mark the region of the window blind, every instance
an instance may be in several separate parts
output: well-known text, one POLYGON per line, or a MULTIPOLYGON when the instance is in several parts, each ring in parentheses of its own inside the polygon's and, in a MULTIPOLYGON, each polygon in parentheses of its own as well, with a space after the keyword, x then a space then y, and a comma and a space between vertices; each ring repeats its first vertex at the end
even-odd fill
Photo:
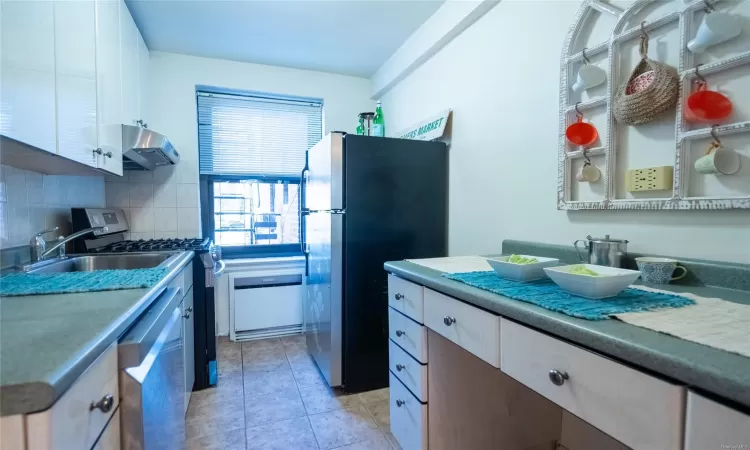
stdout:
POLYGON ((292 100, 258 96, 221 94, 197 91, 198 112, 199 168, 201 174, 212 175, 285 176, 299 176, 305 165, 305 152, 322 138, 322 103, 318 101, 292 100))

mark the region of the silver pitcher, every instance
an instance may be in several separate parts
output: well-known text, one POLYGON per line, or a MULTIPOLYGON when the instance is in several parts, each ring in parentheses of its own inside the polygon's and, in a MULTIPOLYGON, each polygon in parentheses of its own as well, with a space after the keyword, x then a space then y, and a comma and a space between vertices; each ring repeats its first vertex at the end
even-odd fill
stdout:
POLYGON ((590 234, 585 240, 576 240, 574 244, 580 260, 586 263, 620 268, 622 263, 622 259, 627 249, 628 240, 618 239, 612 239, 609 234, 602 238, 592 238, 590 234), (577 243, 584 242, 583 246, 588 252, 588 258, 585 260, 577 243))

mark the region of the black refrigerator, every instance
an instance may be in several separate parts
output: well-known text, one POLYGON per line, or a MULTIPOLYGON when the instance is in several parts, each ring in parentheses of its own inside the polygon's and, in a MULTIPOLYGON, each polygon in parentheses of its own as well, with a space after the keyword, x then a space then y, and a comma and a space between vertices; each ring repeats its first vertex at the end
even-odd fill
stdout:
POLYGON ((351 135, 335 132, 327 135, 307 152, 307 164, 301 179, 301 237, 307 268, 304 308, 306 342, 314 360, 330 386, 341 387, 349 393, 388 387, 388 320, 387 275, 383 267, 385 261, 446 256, 447 247, 448 155, 445 143, 351 135))

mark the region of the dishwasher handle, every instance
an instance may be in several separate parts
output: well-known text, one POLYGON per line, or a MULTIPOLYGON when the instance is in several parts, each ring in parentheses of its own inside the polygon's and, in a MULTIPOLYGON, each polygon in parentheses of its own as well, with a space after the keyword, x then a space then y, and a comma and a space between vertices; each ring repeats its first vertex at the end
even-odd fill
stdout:
POLYGON ((140 366, 148 354, 169 321, 173 312, 182 300, 181 288, 176 287, 166 289, 138 319, 119 341, 118 348, 118 367, 122 369, 140 366))

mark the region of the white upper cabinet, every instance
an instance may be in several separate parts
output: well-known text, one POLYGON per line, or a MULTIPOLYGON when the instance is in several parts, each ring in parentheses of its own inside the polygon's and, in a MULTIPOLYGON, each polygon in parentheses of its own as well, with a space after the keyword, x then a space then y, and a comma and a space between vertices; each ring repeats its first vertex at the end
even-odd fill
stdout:
POLYGON ((102 0, 96 0, 96 22, 97 106, 98 146, 101 153, 97 155, 97 167, 118 175, 122 175, 122 138, 120 128, 112 126, 122 123, 123 110, 122 93, 122 76, 120 52, 120 17, 122 1, 102 0))
POLYGON ((57 114, 57 147, 59 155, 82 163, 92 167, 97 167, 97 155, 93 152, 97 147, 97 120, 96 35, 96 6, 94 0, 54 0, 55 66, 57 114))
POLYGON ((138 48, 138 44, 140 37, 138 30, 128 9, 124 1, 119 2, 120 8, 120 42, 121 50, 120 55, 122 79, 122 110, 121 123, 128 125, 135 125, 139 117, 139 103, 140 99, 139 90, 139 76, 138 65, 139 61, 138 48))
POLYGON ((150 106, 149 99, 149 62, 150 60, 149 51, 142 36, 138 32, 138 53, 139 57, 138 66, 139 100, 140 112, 139 119, 147 124, 149 120, 147 112, 150 106))
POLYGON ((0 7, 1 58, 2 74, 0 78, 0 134, 56 154, 55 71, 54 13, 53 2, 25 0, 22 1, 3 1, 0 7))

